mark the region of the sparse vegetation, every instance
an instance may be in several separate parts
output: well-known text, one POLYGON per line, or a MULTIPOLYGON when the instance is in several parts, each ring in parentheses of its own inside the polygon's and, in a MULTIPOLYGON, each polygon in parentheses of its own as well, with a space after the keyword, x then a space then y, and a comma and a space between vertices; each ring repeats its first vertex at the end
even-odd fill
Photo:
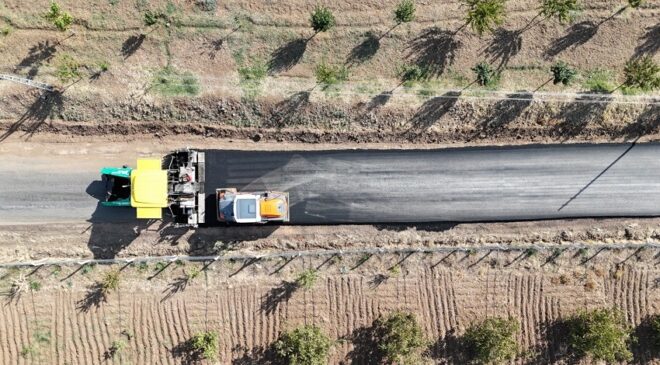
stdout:
POLYGON ((201 10, 209 12, 215 12, 217 8, 217 0, 196 0, 196 4, 201 10))
POLYGON ((399 24, 413 21, 415 17, 415 5, 413 0, 402 0, 397 6, 394 13, 394 18, 398 25, 399 24))
POLYGON ((101 61, 98 63, 98 67, 101 72, 106 72, 108 71, 110 66, 108 62, 106 61, 101 61))
POLYGON ((63 11, 57 3, 53 2, 50 5, 49 11, 43 16, 47 19, 61 31, 65 31, 69 28, 73 21, 73 17, 67 12, 63 11))
POLYGON ((68 54, 64 54, 59 57, 56 63, 56 75, 61 82, 65 83, 70 81, 81 77, 79 69, 81 65, 80 65, 78 61, 68 54))
POLYGON ((389 363, 406 364, 411 364, 416 363, 419 358, 419 353, 425 344, 422 330, 413 314, 405 312, 395 312, 384 318, 380 318, 376 320, 375 326, 382 335, 378 345, 389 363))
POLYGON ((96 266, 96 264, 92 263, 87 263, 89 264, 84 264, 81 270, 81 273, 85 275, 91 273, 94 269, 96 266))
POLYGON ((315 71, 315 75, 318 83, 322 84, 326 86, 334 85, 347 80, 348 78, 348 72, 347 68, 343 66, 339 66, 329 65, 325 63, 321 63, 316 67, 315 71))
POLYGON ((36 355, 37 355, 37 348, 32 345, 25 345, 27 346, 23 346, 20 353, 22 358, 26 359, 30 358, 36 355))
POLYGON ((10 26, 5 26, 1 28, 0 29, 0 35, 4 36, 8 36, 11 33, 12 29, 10 26))
POLYGON ((554 18, 563 24, 573 21, 581 10, 581 6, 578 0, 543 0, 540 12, 540 14, 547 18, 554 18))
POLYGON ((499 80, 499 72, 491 67, 488 63, 484 62, 480 62, 471 69, 476 74, 476 81, 479 85, 489 87, 495 86, 499 80))
POLYGON ((194 267, 185 272, 186 278, 188 281, 192 281, 198 277, 201 273, 201 272, 198 268, 194 267))
POLYGON ((41 288, 41 283, 38 281, 34 280, 30 280, 29 283, 29 287, 31 291, 39 291, 41 288))
POLYGON ((298 275, 295 281, 297 286, 306 289, 311 289, 315 284, 319 277, 318 271, 314 269, 307 269, 298 275))
POLYGON ((253 65, 240 67, 238 70, 239 75, 242 81, 256 81, 261 80, 267 76, 267 67, 264 63, 260 62, 254 62, 253 65))
POLYGON ((553 84, 557 85, 561 83, 565 86, 570 85, 577 75, 577 71, 564 62, 560 61, 552 66, 550 70, 553 75, 553 84))
POLYGON ((196 95, 200 92, 200 88, 198 80, 191 72, 180 72, 171 67, 165 67, 156 73, 150 89, 159 94, 167 96, 192 96, 196 95))
POLYGON ((297 328, 292 331, 283 333, 280 337, 274 344, 274 348, 278 356, 288 364, 293 365, 326 365, 331 343, 330 339, 323 333, 319 327, 311 325, 307 325, 297 328))
POLYGON ((110 348, 108 350, 107 357, 112 358, 113 358, 122 352, 126 347, 126 342, 120 339, 121 340, 114 340, 111 344, 110 348))
POLYGON ((198 357, 205 359, 212 360, 216 360, 219 350, 219 336, 217 332, 213 331, 208 331, 206 332, 198 333, 191 338, 190 343, 190 350, 198 357))
POLYGON ((584 87, 589 90, 593 92, 602 93, 611 93, 615 88, 615 87, 612 81, 614 75, 609 70, 601 69, 596 69, 591 71, 586 75, 586 79, 584 83, 584 87))
POLYGON ((595 310, 582 312, 572 318, 568 322, 568 326, 569 332, 568 337, 569 345, 573 352, 578 356, 588 356, 597 361, 604 361, 609 363, 625 361, 630 361, 632 358, 632 354, 628 347, 631 340, 631 330, 626 324, 624 317, 620 311, 613 309, 597 309, 595 310))
POLYGON ((624 68, 624 73, 625 77, 624 86, 631 88, 637 88, 646 91, 651 91, 660 88, 660 65, 659 67, 650 56, 633 59, 627 62, 624 68))
POLYGON ((485 364, 492 363, 500 363, 512 360, 516 357, 519 351, 519 346, 516 340, 516 335, 519 330, 519 323, 515 320, 511 318, 507 319, 499 318, 489 318, 479 323, 475 324, 468 328, 464 336, 464 340, 470 356, 474 361, 485 364))
POLYGON ((415 82, 423 80, 426 75, 426 71, 419 66, 414 64, 412 65, 406 65, 402 66, 399 74, 402 82, 406 86, 412 86, 415 82))
POLYGON ((470 25, 474 32, 480 36, 484 33, 493 31, 495 27, 500 25, 504 22, 505 12, 505 0, 463 0, 469 9, 465 20, 467 25, 470 25))
POLYGON ((321 32, 325 32, 331 29, 336 23, 335 18, 332 12, 328 8, 320 6, 315 9, 311 15, 311 26, 316 33, 321 32))
POLYGON ((628 6, 632 8, 636 8, 640 6, 643 2, 644 4, 644 0, 628 0, 628 6))

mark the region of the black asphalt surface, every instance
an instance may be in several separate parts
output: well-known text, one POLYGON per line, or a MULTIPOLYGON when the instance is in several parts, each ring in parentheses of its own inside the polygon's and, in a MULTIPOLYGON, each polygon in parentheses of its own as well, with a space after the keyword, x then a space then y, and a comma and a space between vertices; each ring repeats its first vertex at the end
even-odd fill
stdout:
POLYGON ((290 192, 291 224, 452 222, 525 220, 582 217, 660 216, 660 144, 608 144, 604 145, 548 145, 517 147, 462 148, 435 150, 365 150, 282 152, 206 150, 207 221, 212 225, 215 219, 214 188, 219 187, 235 187, 242 191, 280 190, 290 192))

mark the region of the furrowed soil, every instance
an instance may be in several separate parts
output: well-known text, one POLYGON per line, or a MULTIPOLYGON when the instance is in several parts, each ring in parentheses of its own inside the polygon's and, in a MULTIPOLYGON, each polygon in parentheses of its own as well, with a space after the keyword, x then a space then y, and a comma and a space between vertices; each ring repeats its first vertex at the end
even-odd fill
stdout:
POLYGON ((613 90, 622 83, 622 66, 631 58, 648 55, 658 60, 658 2, 649 0, 637 9, 626 8, 617 0, 585 1, 584 10, 574 23, 563 25, 537 16, 539 3, 527 1, 508 1, 506 22, 494 34, 478 37, 462 25, 465 10, 458 1, 435 2, 418 1, 416 21, 394 27, 392 13, 397 1, 327 2, 338 22, 330 32, 313 35, 307 20, 317 1, 299 0, 273 3, 234 0, 203 8, 208 2, 172 1, 63 1, 59 4, 76 19, 70 31, 59 32, 43 18, 46 4, 30 1, 5 1, 0 6, 0 26, 7 34, 0 35, 0 70, 53 84, 61 88, 44 99, 38 93, 7 82, 0 84, 0 128, 6 129, 0 140, 15 132, 129 136, 136 134, 174 135, 191 134, 203 136, 313 143, 370 142, 472 144, 624 140, 646 135, 658 140, 658 95, 621 96, 618 92, 593 99, 582 94, 595 82, 613 90), (474 86, 471 67, 482 59, 501 71, 500 93, 474 86), (350 78, 345 84, 326 87, 315 84, 314 69, 319 63, 347 66, 350 78), (550 66, 560 59, 576 67, 582 76, 569 88, 548 84, 550 66), (429 80, 412 85, 400 85, 397 74, 405 64, 415 64, 429 71, 429 80), (168 23, 146 28, 144 14, 149 11, 163 14, 168 23), (72 58, 77 67, 71 80, 58 80, 72 58), (565 96, 551 93, 570 92, 565 96))
MULTIPOLYGON (((561 321, 581 310, 616 306, 624 311, 627 322, 638 334, 645 334, 643 324, 649 315, 660 313, 660 275, 657 250, 559 250, 553 251, 494 252, 484 251, 404 255, 351 255, 240 262, 188 263, 166 262, 120 266, 49 266, 33 269, 1 269, 1 290, 8 292, 0 311, 1 363, 16 364, 39 363, 64 364, 121 363, 189 363, 185 343, 193 334, 209 330, 219 332, 219 364, 269 363, 273 360, 271 346, 281 332, 303 324, 318 324, 333 341, 329 363, 371 363, 376 344, 367 341, 372 320, 397 310, 411 311, 417 318, 429 343, 424 352, 429 361, 439 363, 464 363, 468 360, 455 344, 470 324, 488 317, 512 317, 521 323, 517 337, 522 354, 515 363, 539 363, 564 362, 567 358, 561 321), (299 273, 308 268, 317 268, 320 276, 311 289, 297 288, 292 283, 299 273), (111 270, 119 270, 119 289, 102 292, 97 285, 111 270), (119 341, 125 345, 113 353, 110 348, 119 341)), ((634 351, 637 361, 653 363, 653 355, 646 353, 648 339, 642 335, 634 351)))

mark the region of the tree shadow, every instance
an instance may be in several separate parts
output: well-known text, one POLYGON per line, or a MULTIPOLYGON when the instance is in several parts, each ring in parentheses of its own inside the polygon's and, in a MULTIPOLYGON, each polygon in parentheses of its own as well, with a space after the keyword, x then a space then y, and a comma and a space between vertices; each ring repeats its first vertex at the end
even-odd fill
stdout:
POLYGON ((143 43, 146 38, 146 34, 142 34, 138 35, 133 35, 127 38, 123 43, 120 51, 122 56, 126 59, 132 55, 141 47, 143 43))
POLYGON ((366 37, 363 41, 352 49, 347 57, 346 64, 350 66, 353 66, 367 61, 374 57, 380 47, 380 38, 372 31, 368 31, 365 35, 366 37))
POLYGON ((162 292, 165 294, 161 301, 161 303, 171 298, 176 293, 184 291, 187 287, 190 282, 190 278, 186 276, 182 276, 175 278, 173 282, 169 283, 165 290, 162 292))
POLYGON ((278 308, 280 304, 289 300, 299 287, 296 282, 283 281, 280 285, 269 290, 269 292, 261 299, 263 300, 260 308, 268 315, 274 313, 278 308))
POLYGON ((596 122, 601 118, 608 105, 611 100, 611 96, 607 96, 597 99, 582 96, 562 108, 561 112, 559 113, 558 118, 561 122, 552 128, 551 133, 555 136, 564 140, 564 141, 582 134, 587 127, 589 123, 596 122))
POLYGON ((420 106, 414 115, 411 120, 411 127, 406 132, 411 138, 415 138, 426 131, 441 118, 450 111, 457 102, 462 92, 450 91, 442 95, 430 99, 420 106))
POLYGON ((570 27, 565 35, 553 41, 553 42, 545 53, 546 58, 551 58, 556 56, 560 53, 571 47, 577 47, 583 45, 596 35, 600 26, 592 21, 584 21, 575 24, 570 27))
POLYGON ((55 91, 42 93, 28 108, 24 114, 5 131, 0 136, 0 143, 19 130, 23 130, 28 137, 31 137, 45 121, 55 113, 60 113, 63 109, 63 101, 62 92, 58 90, 53 90, 55 91))
POLYGON ((219 53, 222 49, 225 41, 224 38, 218 38, 220 39, 216 39, 210 40, 204 43, 203 51, 199 54, 204 55, 208 55, 209 59, 213 60, 216 58, 218 51, 219 53))
POLYGON ((644 55, 649 55, 654 56, 660 49, 660 23, 659 23, 647 28, 647 32, 641 38, 643 41, 643 43, 636 47, 634 53, 634 57, 640 57, 644 55))
POLYGON ((426 71, 427 77, 439 76, 445 71, 446 67, 452 64, 455 58, 457 50, 461 46, 461 42, 455 39, 455 34, 450 31, 441 29, 437 27, 431 27, 423 30, 417 37, 413 39, 408 47, 407 59, 426 71))
POLYGON ((250 349, 239 346, 233 347, 232 352, 241 352, 242 354, 238 357, 232 360, 231 365, 251 365, 255 364, 276 365, 284 364, 284 361, 278 357, 273 346, 272 345, 267 347, 261 346, 257 346, 250 349))
POLYGON ((195 349, 192 338, 190 338, 176 345, 170 349, 170 352, 174 358, 179 358, 185 364, 189 364, 200 363, 204 358, 203 349, 195 349))
POLYGON ((269 74, 273 74, 289 70, 300 62, 306 49, 309 39, 300 38, 288 42, 274 50, 271 54, 271 58, 267 65, 269 74))
POLYGON ((44 42, 39 42, 28 50, 27 56, 22 59, 15 68, 14 71, 18 73, 26 69, 28 70, 27 75, 30 79, 35 77, 38 73, 41 66, 46 62, 50 61, 57 51, 56 47, 60 43, 52 43, 49 41, 42 41, 44 42))
POLYGON ((465 364, 469 363, 469 359, 467 356, 466 347, 464 342, 461 338, 457 336, 455 329, 451 329, 445 336, 439 338, 435 343, 431 344, 425 353, 426 356, 437 361, 443 360, 451 364, 465 364))
POLYGON ((379 345, 382 341, 385 334, 384 329, 379 326, 374 322, 371 326, 357 328, 346 338, 353 344, 353 348, 346 356, 346 360, 351 362, 353 364, 376 365, 382 364, 385 357, 384 351, 380 349, 379 345))
POLYGON ((101 283, 96 283, 89 287, 87 292, 84 298, 80 300, 76 303, 76 309, 81 312, 86 313, 90 311, 92 307, 99 308, 101 304, 107 301, 107 297, 105 292, 101 283))
POLYGON ((574 325, 571 319, 559 319, 542 324, 540 330, 542 337, 545 340, 531 349, 530 353, 535 354, 526 360, 526 364, 548 364, 555 363, 576 364, 580 362, 580 358, 571 350, 568 341, 571 328, 574 325))
POLYGON ((487 55, 491 57, 491 62, 498 62, 497 69, 501 69, 507 65, 511 58, 518 54, 522 47, 522 32, 519 30, 507 30, 499 27, 494 33, 494 37, 490 44, 487 47, 485 51, 487 55))
POLYGON ((635 327, 633 335, 636 339, 632 346, 632 350, 634 358, 634 363, 641 364, 648 364, 653 363, 659 359, 660 359, 660 340, 659 335, 654 329, 652 323, 654 316, 647 316, 641 320, 639 325, 635 327))
POLYGON ((505 99, 496 102, 490 109, 485 118, 481 120, 475 133, 472 138, 485 134, 489 137, 496 135, 501 132, 503 128, 520 116, 533 102, 533 93, 515 93, 507 95, 505 99))
POLYGON ((272 127, 281 128, 296 124, 297 118, 301 115, 300 111, 310 104, 310 97, 311 93, 308 91, 302 91, 294 94, 288 98, 275 105, 270 122, 265 123, 267 127, 272 127))
POLYGON ((365 112, 368 113, 373 111, 387 104, 393 95, 392 91, 384 91, 373 97, 364 107, 365 112))

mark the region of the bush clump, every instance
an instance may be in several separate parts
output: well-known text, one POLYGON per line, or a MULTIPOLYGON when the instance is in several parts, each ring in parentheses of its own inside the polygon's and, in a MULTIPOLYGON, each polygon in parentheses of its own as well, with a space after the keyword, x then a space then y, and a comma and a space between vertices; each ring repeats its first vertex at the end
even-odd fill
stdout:
POLYGON ((316 66, 315 75, 318 83, 323 84, 327 86, 337 84, 348 79, 348 71, 346 67, 342 66, 335 66, 322 63, 316 66))
POLYGON ((627 62, 624 68, 624 72, 625 78, 624 85, 631 88, 637 88, 646 91, 651 91, 660 87, 660 66, 654 62, 650 56, 633 59, 627 62))
POLYGON ((335 18, 332 12, 328 8, 324 7, 317 7, 311 15, 310 22, 312 27, 315 32, 323 32, 327 31, 333 27, 336 23, 335 18))
POLYGON ((378 346, 389 363, 407 364, 416 362, 419 351, 425 344, 422 330, 413 314, 404 312, 395 312, 384 318, 380 318, 376 320, 375 325, 380 335, 378 346))
POLYGON ((631 329, 626 325, 624 317, 620 311, 613 309, 598 309, 590 311, 586 311, 578 314, 568 321, 569 337, 568 336, 569 345, 574 354, 581 357, 588 356, 597 361, 599 360, 611 363, 616 362, 628 361, 632 360, 633 355, 629 349, 629 345, 632 339, 631 334, 631 329))
POLYGON ((56 63, 56 69, 55 73, 59 80, 64 83, 81 77, 79 69, 81 67, 80 63, 71 56, 72 55, 64 54, 59 57, 56 63))
POLYGON ((290 332, 284 332, 274 344, 274 348, 277 355, 288 364, 293 365, 326 365, 331 343, 330 339, 323 333, 319 327, 311 325, 306 325, 297 328, 290 332))
POLYGON ((491 67, 488 63, 484 62, 480 62, 471 69, 476 74, 476 81, 479 85, 489 87, 494 86, 498 83, 499 79, 499 72, 491 67))
POLYGON ((297 287, 307 289, 311 289, 315 284, 318 279, 319 275, 317 270, 313 269, 308 269, 299 274, 295 281, 297 287))
POLYGON ((61 31, 66 31, 73 22, 73 17, 67 12, 63 11, 57 3, 52 2, 50 6, 49 11, 43 16, 48 20, 54 25, 61 31))
POLYGON ((217 332, 213 331, 208 331, 206 332, 198 333, 191 338, 190 343, 190 350, 192 351, 196 358, 202 358, 210 360, 216 359, 219 351, 219 336, 217 332))
POLYGON ((107 273, 104 277, 101 283, 101 289, 103 294, 107 294, 112 290, 116 290, 119 288, 120 278, 120 272, 117 270, 112 270, 107 273))
POLYGON ((198 94, 200 90, 199 82, 193 74, 189 72, 182 73, 171 67, 165 67, 156 73, 151 85, 151 89, 157 93, 168 96, 177 96, 181 95, 188 96, 193 96, 198 94))
POLYGON ((417 81, 423 80, 426 76, 426 70, 421 67, 417 65, 405 65, 401 67, 399 74, 401 80, 405 85, 409 85, 417 81))
POLYGON ((569 66, 565 62, 559 61, 551 67, 551 72, 553 75, 553 84, 557 85, 561 83, 566 86, 570 84, 574 80, 577 75, 577 71, 569 66))
POLYGON ((519 349, 516 339, 516 335, 519 330, 519 323, 515 320, 511 318, 507 319, 499 318, 490 318, 471 326, 464 335, 464 340, 467 348, 473 360, 479 363, 499 363, 511 360, 517 356, 519 349))
POLYGON ((581 6, 578 0, 543 0, 540 11, 540 14, 548 18, 555 17, 560 23, 564 24, 573 21, 577 15, 581 10, 581 6))
POLYGON ((413 0, 402 0, 397 6, 394 13, 394 18, 397 24, 405 23, 413 21, 415 16, 415 5, 413 0))

